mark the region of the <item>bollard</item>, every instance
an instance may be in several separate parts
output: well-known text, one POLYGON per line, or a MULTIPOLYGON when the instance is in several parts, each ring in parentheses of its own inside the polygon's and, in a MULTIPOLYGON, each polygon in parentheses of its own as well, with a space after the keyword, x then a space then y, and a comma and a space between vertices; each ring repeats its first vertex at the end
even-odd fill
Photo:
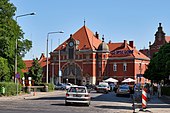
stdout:
POLYGON ((31 93, 31 86, 27 86, 27 91, 30 95, 31 93))
POLYGON ((143 88, 142 93, 142 109, 146 109, 147 105, 147 93, 145 92, 147 92, 146 88, 143 88))
POLYGON ((33 96, 36 96, 36 89, 34 88, 33 96))
POLYGON ((31 82, 32 78, 30 77, 28 77, 29 82, 29 86, 32 86, 31 82))
POLYGON ((45 90, 45 92, 48 92, 48 86, 44 86, 45 90))
POLYGON ((137 113, 135 111, 135 103, 134 96, 135 95, 131 94, 132 104, 133 113, 137 113))

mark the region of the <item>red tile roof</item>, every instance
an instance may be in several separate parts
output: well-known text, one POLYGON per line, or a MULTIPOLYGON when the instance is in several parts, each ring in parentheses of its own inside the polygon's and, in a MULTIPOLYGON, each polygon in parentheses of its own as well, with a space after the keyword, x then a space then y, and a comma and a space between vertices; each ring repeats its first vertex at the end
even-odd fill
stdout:
POLYGON ((27 70, 32 66, 33 60, 24 60, 25 66, 26 64, 26 69, 22 69, 23 74, 24 73, 29 71, 27 70))
POLYGON ((128 43, 126 43, 126 47, 124 43, 109 43, 108 46, 109 46, 110 54, 111 57, 118 57, 122 58, 120 57, 132 58, 136 58, 149 60, 149 58, 142 53, 138 51, 135 47, 133 49, 131 46, 130 47, 128 43), (127 53, 128 51, 132 52, 132 54, 128 54, 128 52, 126 55, 126 51, 127 53), (121 53, 122 51, 122 55, 121 53))
MULTIPOLYGON (((85 26, 84 26, 81 28, 76 32, 72 35, 72 37, 74 40, 78 40, 79 42, 78 49, 81 50, 85 50, 83 49, 90 50, 97 50, 98 46, 102 43, 102 41, 94 35, 92 31, 85 26)), ((134 48, 130 47, 130 46, 125 39, 123 43, 108 43, 109 49, 110 52, 117 51, 128 51, 133 50, 133 54, 109 54, 113 57, 124 57, 137 58, 141 58, 149 60, 149 58, 134 48), (126 48, 125 46, 124 44, 126 44, 126 48)), ((67 43, 69 40, 68 38, 66 41, 62 43, 59 47, 54 50, 55 51, 56 51, 60 50, 65 48, 67 43), (64 48, 63 47, 62 45, 64 45, 64 48)))
MULTIPOLYGON (((81 50, 85 49, 88 50, 86 49, 91 50, 96 50, 98 48, 99 44, 101 44, 102 41, 95 36, 92 31, 85 26, 83 26, 83 27, 79 29, 79 30, 72 35, 72 37, 74 40, 78 40, 79 42, 78 49, 81 50)), ((65 48, 66 46, 66 45, 69 39, 67 40, 63 43, 57 48, 53 51, 58 51, 59 49, 61 50, 63 44, 65 48)))
MULTIPOLYGON (((24 60, 25 66, 26 64, 26 69, 22 69, 22 72, 26 73, 27 71, 28 73, 29 68, 32 66, 33 60, 24 60)), ((46 65, 46 58, 43 53, 42 54, 39 60, 37 61, 39 62, 41 67, 47 66, 46 65)), ((49 65, 50 63, 50 59, 48 63, 49 65)))

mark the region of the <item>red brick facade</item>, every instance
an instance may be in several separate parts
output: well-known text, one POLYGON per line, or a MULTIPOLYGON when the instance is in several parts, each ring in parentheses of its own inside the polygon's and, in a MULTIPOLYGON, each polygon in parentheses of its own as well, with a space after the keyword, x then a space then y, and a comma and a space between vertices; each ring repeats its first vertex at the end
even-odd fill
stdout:
MULTIPOLYGON (((97 32, 94 35, 92 31, 91 31, 85 26, 81 27, 77 32, 72 35, 64 42, 51 53, 50 54, 50 62, 51 62, 50 66, 50 77, 52 77, 51 75, 55 75, 56 81, 54 82, 58 82, 59 58, 59 50, 60 52, 60 57, 62 76, 62 82, 66 82, 67 81, 76 84, 96 84, 101 81, 107 78, 112 77, 119 80, 120 84, 122 82, 121 81, 128 77, 132 78, 136 80, 139 75, 144 73, 148 64, 150 59, 140 52, 136 50, 133 41, 129 41, 129 44, 125 39, 124 42, 118 43, 111 43, 113 42, 105 43, 104 40, 104 35, 101 41, 97 32)), ((142 76, 142 80, 144 83, 144 80, 142 76)))
MULTIPOLYGON (((97 84, 101 81, 110 77, 114 78, 119 80, 119 83, 125 79, 130 77, 131 78, 136 80, 136 84, 137 82, 141 82, 143 83, 147 81, 142 76, 148 65, 150 60, 149 58, 137 50, 136 49, 133 41, 126 42, 128 41, 124 40, 123 42, 117 43, 113 43, 110 41, 109 43, 105 43, 104 40, 104 35, 101 40, 98 33, 96 32, 95 34, 85 26, 81 28, 60 45, 52 52, 50 53, 49 64, 49 82, 51 82, 53 75, 56 84, 58 82, 59 70, 59 57, 60 59, 60 68, 62 72, 61 82, 69 82, 75 84, 81 85, 90 84, 97 84)), ((44 73, 43 81, 46 82, 46 59, 44 55, 42 54, 41 59, 40 57, 39 62, 43 68, 43 75, 44 73)), ((31 65, 28 64, 30 64, 32 60, 30 60, 30 63, 26 61, 25 61, 27 69, 23 72, 29 71, 28 70, 31 65)))

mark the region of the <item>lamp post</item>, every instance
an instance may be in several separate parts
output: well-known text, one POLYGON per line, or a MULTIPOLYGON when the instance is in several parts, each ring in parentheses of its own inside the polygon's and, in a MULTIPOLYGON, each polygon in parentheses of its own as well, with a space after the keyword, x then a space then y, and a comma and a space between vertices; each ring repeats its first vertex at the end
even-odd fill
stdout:
MULTIPOLYGON (((16 45, 15 50, 16 48, 15 53, 15 78, 14 76, 15 80, 15 83, 17 84, 16 88, 17 86, 17 96, 18 94, 18 82, 17 81, 19 80, 16 79, 17 73, 17 48, 18 38, 16 36, 16 45)), ((17 23, 17 19, 21 17, 33 15, 35 15, 35 13, 29 13, 25 14, 16 16, 15 20, 16 20, 17 23)), ((19 74, 18 73, 18 75, 19 75, 19 74)), ((17 76, 17 78, 18 78, 18 77, 17 76)))
POLYGON ((56 32, 49 32, 47 35, 47 41, 46 54, 47 58, 46 65, 47 65, 46 70, 46 82, 48 85, 48 39, 50 34, 61 33, 65 33, 63 31, 60 31, 56 32))
MULTIPOLYGON (((61 79, 62 73, 60 66, 61 68, 60 63, 61 65, 61 58, 60 60, 61 54, 61 52, 59 48, 59 58, 58 56, 59 60, 58 58, 59 62, 58 72, 59 78, 58 76, 59 82, 58 80, 59 84, 61 83, 61 79)), ((60 46, 60 39, 58 41, 60 46)), ((65 46, 63 44, 61 49, 65 46)))
MULTIPOLYGON (((17 41, 18 41, 16 37, 16 45, 15 50, 16 48, 15 53, 15 77, 17 73, 17 41)), ((17 23, 17 19, 21 17, 33 15, 35 15, 35 13, 27 13, 29 14, 25 14, 16 16, 15 20, 16 20, 17 23)), ((16 76, 15 78, 15 84, 16 82, 16 76)))

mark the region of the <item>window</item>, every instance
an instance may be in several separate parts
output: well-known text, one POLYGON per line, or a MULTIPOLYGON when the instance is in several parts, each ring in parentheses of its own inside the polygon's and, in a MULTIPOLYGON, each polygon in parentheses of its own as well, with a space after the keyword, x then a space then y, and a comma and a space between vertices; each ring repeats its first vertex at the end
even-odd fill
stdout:
POLYGON ((90 55, 88 53, 86 56, 86 59, 90 59, 90 55))
POLYGON ((123 66, 123 70, 126 71, 127 71, 127 63, 124 63, 123 66))
POLYGON ((53 60, 56 61, 56 57, 53 57, 53 60))
POLYGON ((117 64, 115 62, 113 65, 113 71, 117 71, 117 64))
POLYGON ((101 71, 99 71, 99 77, 101 77, 101 71))
POLYGON ((74 48, 69 48, 69 59, 74 59, 74 48))
POLYGON ((99 64, 99 68, 101 68, 102 63, 100 61, 99 64))

